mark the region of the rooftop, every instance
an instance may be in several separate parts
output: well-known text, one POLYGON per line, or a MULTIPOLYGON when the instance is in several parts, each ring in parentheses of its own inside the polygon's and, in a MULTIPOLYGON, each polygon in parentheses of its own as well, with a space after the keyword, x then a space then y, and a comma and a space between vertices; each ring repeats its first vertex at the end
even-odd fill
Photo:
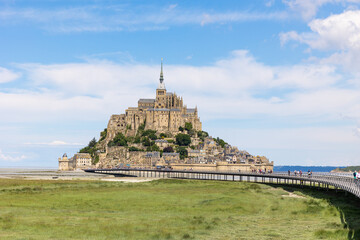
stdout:
POLYGON ((146 103, 154 103, 155 101, 155 99, 139 99, 138 103, 139 102, 146 103))

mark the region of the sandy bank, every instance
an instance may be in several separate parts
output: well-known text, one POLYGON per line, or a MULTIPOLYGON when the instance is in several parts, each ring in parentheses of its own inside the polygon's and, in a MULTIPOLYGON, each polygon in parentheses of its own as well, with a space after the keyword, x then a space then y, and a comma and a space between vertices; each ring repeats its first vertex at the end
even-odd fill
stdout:
POLYGON ((51 169, 30 169, 8 168, 0 168, 0 178, 7 179, 13 179, 36 180, 93 180, 110 181, 133 182, 131 183, 142 182, 146 182, 156 180, 155 178, 151 178, 123 177, 115 177, 111 175, 98 174, 94 173, 87 173, 83 171, 58 171, 51 169))

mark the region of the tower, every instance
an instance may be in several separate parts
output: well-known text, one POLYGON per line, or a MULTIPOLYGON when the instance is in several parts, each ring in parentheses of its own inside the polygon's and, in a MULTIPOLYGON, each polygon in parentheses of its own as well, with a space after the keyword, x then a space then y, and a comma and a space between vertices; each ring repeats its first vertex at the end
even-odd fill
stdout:
POLYGON ((163 58, 161 58, 161 65, 160 80, 159 78, 160 82, 158 88, 159 89, 166 89, 165 87, 163 73, 163 58))
POLYGON ((61 159, 60 157, 58 160, 59 164, 59 170, 62 171, 67 171, 72 170, 70 166, 70 163, 66 153, 64 153, 61 159))
POLYGON ((163 71, 163 59, 161 59, 161 64, 160 81, 158 88, 156 90, 156 101, 155 108, 166 108, 166 90, 164 82, 163 71))

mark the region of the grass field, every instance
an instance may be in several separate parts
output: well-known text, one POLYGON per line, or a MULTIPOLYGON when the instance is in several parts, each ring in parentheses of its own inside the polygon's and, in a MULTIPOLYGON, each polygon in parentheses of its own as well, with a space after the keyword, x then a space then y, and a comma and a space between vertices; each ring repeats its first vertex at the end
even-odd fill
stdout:
POLYGON ((98 181, 52 181, 8 180, 0 179, 0 239, 258 239, 360 239, 360 201, 351 196, 344 197, 344 193, 327 192, 318 190, 289 188, 249 183, 179 180, 160 180, 142 183, 102 182, 98 181), (289 191, 304 198, 288 197, 289 191))

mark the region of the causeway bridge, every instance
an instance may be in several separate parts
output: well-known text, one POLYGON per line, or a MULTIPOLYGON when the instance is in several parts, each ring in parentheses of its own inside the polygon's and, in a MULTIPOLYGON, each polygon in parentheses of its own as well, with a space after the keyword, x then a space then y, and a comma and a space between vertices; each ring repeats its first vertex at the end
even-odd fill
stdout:
POLYGON ((160 169, 123 168, 113 168, 111 169, 87 169, 83 171, 88 172, 102 174, 107 174, 116 176, 133 177, 171 178, 180 179, 214 180, 231 181, 237 181, 241 182, 243 181, 261 183, 279 184, 286 185, 295 185, 326 188, 340 189, 352 194, 359 198, 360 198, 360 181, 348 176, 341 176, 333 174, 315 173, 309 176, 306 172, 301 177, 298 173, 297 175, 285 173, 264 173, 266 174, 249 172, 210 172, 202 171, 182 170, 160 169))

